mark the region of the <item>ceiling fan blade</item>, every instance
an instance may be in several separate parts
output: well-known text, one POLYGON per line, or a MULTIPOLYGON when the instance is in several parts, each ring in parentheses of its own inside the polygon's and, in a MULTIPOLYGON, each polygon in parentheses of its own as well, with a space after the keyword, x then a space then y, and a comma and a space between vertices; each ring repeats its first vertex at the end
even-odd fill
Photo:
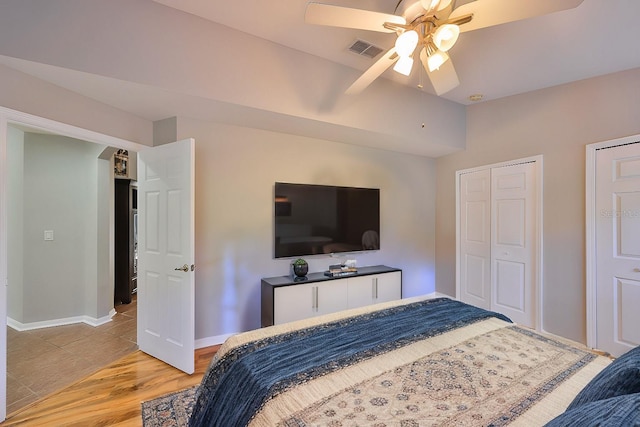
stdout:
POLYGON ((395 15, 371 11, 311 2, 307 5, 305 16, 305 22, 310 24, 341 27, 391 33, 395 32, 394 30, 385 28, 383 23, 387 22, 402 25, 406 24, 405 18, 395 15))
POLYGON ((450 21, 468 14, 473 14, 473 19, 468 23, 461 25, 460 30, 464 32, 487 27, 543 15, 577 7, 584 1, 582 0, 476 0, 460 6, 453 11, 449 18, 450 21))
POLYGON ((363 90, 385 71, 398 60, 399 57, 396 53, 395 46, 388 51, 358 78, 345 92, 347 94, 355 94, 359 93, 363 90))
POLYGON ((429 69, 427 62, 428 57, 425 49, 423 49, 420 54, 420 58, 425 71, 437 95, 439 96, 453 89, 459 85, 459 80, 451 59, 450 58, 440 66, 440 68, 432 72, 429 69))

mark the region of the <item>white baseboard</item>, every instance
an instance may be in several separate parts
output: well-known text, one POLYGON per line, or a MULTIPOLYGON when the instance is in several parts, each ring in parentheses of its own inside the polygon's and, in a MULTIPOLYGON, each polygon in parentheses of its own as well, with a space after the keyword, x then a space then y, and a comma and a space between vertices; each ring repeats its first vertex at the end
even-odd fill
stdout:
POLYGON ((231 334, 227 334, 209 337, 204 338, 195 340, 195 349, 198 349, 212 346, 222 344, 228 338, 236 334, 231 332, 231 334))
POLYGON ((42 321, 23 323, 17 321, 9 317, 7 319, 7 325, 13 329, 20 332, 25 331, 51 327, 67 325, 79 323, 84 323, 90 326, 95 327, 102 325, 111 321, 111 319, 116 313, 115 309, 112 309, 106 317, 96 318, 84 315, 65 318, 42 321))
POLYGON ((83 322, 91 326, 96 327, 102 325, 111 321, 113 316, 117 313, 115 309, 116 308, 112 308, 107 316, 102 317, 97 319, 86 316, 84 316, 83 322))

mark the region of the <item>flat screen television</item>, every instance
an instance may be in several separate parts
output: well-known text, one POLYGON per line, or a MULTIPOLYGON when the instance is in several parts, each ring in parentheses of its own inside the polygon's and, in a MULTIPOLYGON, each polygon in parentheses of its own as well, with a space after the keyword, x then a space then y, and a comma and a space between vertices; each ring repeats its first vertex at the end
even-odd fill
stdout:
POLYGON ((286 183, 275 182, 274 219, 274 258, 299 257, 309 255, 376 250, 380 248, 380 189, 286 183))

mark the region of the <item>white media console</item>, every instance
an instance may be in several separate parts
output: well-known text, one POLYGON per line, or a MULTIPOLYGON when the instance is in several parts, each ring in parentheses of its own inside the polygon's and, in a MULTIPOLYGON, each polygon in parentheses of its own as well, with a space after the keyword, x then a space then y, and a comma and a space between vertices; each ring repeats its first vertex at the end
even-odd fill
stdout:
POLYGON ((339 277, 328 277, 321 273, 310 273, 302 280, 287 276, 281 276, 261 279, 261 323, 263 327, 299 320, 315 316, 368 305, 400 299, 402 295, 402 273, 400 269, 383 266, 358 267, 358 272, 352 275, 339 277))

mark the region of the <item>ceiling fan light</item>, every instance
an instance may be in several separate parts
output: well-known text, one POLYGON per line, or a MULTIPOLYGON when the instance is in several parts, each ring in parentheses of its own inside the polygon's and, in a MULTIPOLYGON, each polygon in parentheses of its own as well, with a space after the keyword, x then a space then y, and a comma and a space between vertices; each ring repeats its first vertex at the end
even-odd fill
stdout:
POLYGON ((452 24, 445 24, 437 28, 433 35, 433 43, 437 46, 439 50, 445 52, 452 48, 456 42, 458 38, 460 33, 460 29, 458 25, 452 24))
POLYGON ((393 70, 408 77, 411 72, 413 65, 413 58, 410 56, 400 56, 393 68, 393 70))
POLYGON ((401 57, 408 57, 412 55, 417 45, 419 36, 415 30, 409 30, 411 31, 406 31, 399 35, 395 43, 396 53, 401 57))
POLYGON ((446 62, 449 58, 448 54, 444 52, 438 50, 433 53, 429 56, 427 62, 430 73, 440 68, 440 66, 446 62))

